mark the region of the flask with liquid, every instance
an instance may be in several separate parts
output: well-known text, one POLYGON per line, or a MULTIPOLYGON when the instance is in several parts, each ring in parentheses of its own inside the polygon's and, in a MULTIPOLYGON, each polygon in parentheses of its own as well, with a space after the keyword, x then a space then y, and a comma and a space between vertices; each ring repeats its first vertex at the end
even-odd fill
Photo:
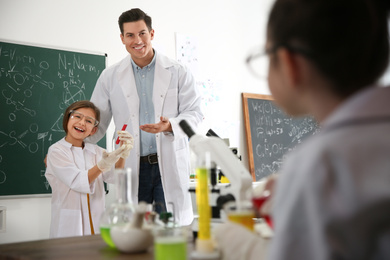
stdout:
POLYGON ((251 231, 254 231, 254 223, 255 225, 254 219, 255 215, 254 212, 253 207, 250 201, 245 201, 245 200, 240 202, 240 204, 234 201, 235 202, 229 202, 224 205, 224 212, 225 210, 227 216, 230 221, 240 224, 247 228, 251 231))
POLYGON ((110 247, 115 248, 115 245, 111 238, 110 231, 112 227, 117 225, 124 226, 131 222, 133 216, 135 211, 131 199, 131 168, 126 168, 124 169, 115 169, 116 185, 117 192, 116 201, 112 203, 109 207, 107 207, 101 218, 100 223, 100 232, 103 239, 110 247))
POLYGON ((268 215, 264 215, 260 216, 260 211, 264 203, 269 199, 271 194, 270 193, 270 192, 266 190, 259 196, 254 196, 252 200, 255 211, 256 212, 258 216, 256 217, 260 217, 264 218, 264 219, 269 226, 269 227, 273 228, 273 224, 271 216, 267 214, 268 215))

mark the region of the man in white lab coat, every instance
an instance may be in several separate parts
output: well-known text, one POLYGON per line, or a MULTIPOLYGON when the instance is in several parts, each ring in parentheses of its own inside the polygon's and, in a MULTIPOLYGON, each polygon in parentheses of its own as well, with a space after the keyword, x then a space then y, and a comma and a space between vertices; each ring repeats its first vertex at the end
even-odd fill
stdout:
POLYGON ((126 162, 126 167, 132 168, 132 197, 134 202, 143 201, 155 204, 158 212, 166 211, 173 212, 175 219, 180 225, 190 225, 193 219, 192 203, 188 189, 189 184, 190 162, 188 139, 179 126, 179 122, 184 119, 194 127, 200 123, 203 117, 200 107, 201 96, 196 88, 194 78, 186 68, 177 62, 158 53, 152 48, 151 42, 154 36, 150 17, 138 8, 123 12, 119 19, 122 41, 130 55, 126 57, 121 61, 103 71, 92 94, 91 101, 97 105, 101 111, 101 121, 98 131, 91 140, 95 142, 103 137, 112 117, 114 121, 116 131, 121 130, 123 125, 127 123, 127 130, 134 136, 135 142, 134 148, 126 162))

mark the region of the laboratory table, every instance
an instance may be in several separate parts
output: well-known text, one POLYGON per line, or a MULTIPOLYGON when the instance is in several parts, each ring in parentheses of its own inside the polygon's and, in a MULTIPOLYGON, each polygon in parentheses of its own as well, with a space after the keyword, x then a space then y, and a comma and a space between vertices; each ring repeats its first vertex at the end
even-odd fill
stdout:
MULTIPOLYGON (((103 259, 121 259, 144 260, 154 260, 153 247, 151 247, 147 252, 132 254, 125 254, 113 249, 106 245, 100 235, 92 235, 88 236, 50 239, 17 243, 4 244, 0 245, 0 260, 3 259, 11 260, 16 259, 24 259, 22 260, 34 259, 45 260, 43 259, 70 260, 81 259, 85 260, 92 259, 96 260, 103 259)), ((192 242, 189 242, 187 250, 189 256, 194 246, 192 242)))

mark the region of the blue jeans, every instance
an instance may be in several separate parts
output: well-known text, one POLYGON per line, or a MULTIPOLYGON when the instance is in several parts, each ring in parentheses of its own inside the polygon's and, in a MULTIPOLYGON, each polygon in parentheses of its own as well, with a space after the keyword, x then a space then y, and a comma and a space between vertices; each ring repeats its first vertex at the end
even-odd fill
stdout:
POLYGON ((163 188, 161 180, 160 172, 158 163, 154 164, 145 163, 141 162, 140 165, 139 183, 138 198, 139 202, 143 201, 150 204, 154 203, 155 211, 159 214, 162 212, 166 212, 166 207, 163 188))

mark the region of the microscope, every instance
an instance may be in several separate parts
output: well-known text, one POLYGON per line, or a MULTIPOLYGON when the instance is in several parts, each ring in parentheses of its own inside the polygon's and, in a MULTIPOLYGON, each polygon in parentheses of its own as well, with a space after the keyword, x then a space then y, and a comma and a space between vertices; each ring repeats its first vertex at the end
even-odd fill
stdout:
MULTIPOLYGON (((224 183, 228 183, 228 179, 226 177, 223 173, 217 165, 217 168, 215 172, 215 168, 212 169, 211 176, 211 184, 213 188, 218 182, 224 183), (216 183, 215 181, 214 177, 218 178, 217 179, 216 183)), ((229 147, 233 154, 235 154, 240 161, 241 161, 241 155, 238 154, 238 150, 237 147, 230 147, 229 139, 223 139, 227 146, 229 146, 229 147)), ((209 129, 207 133, 205 135, 209 137, 212 136, 220 138, 212 129, 209 129)))
POLYGON ((248 170, 244 167, 234 151, 231 150, 222 139, 217 136, 214 132, 209 130, 208 134, 205 136, 196 134, 185 120, 182 120, 179 124, 189 138, 189 145, 193 152, 198 156, 203 156, 208 152, 210 156, 211 166, 210 170, 211 180, 211 192, 212 196, 216 195, 217 199, 211 199, 210 202, 212 210, 212 219, 216 220, 221 218, 220 213, 224 204, 230 201, 235 201, 237 207, 252 200, 252 180, 251 175, 248 170), (220 168, 224 175, 229 179, 230 183, 226 185, 219 185, 217 188, 217 172, 220 168))

